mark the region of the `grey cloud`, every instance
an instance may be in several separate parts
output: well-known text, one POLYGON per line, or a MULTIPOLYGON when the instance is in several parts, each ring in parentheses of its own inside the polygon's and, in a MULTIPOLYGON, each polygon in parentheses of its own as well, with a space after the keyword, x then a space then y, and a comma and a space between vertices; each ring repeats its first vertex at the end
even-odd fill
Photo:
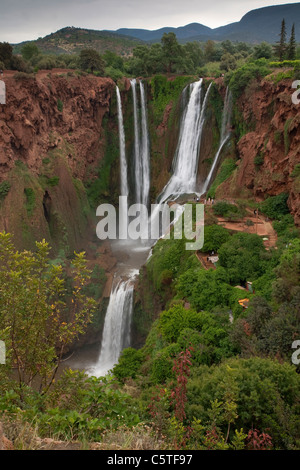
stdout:
POLYGON ((211 27, 221 26, 239 20, 247 11, 264 6, 294 2, 281 0, 231 0, 227 1, 219 0, 212 2, 201 0, 171 0, 167 2, 159 0, 53 0, 0 0, 0 41, 18 42, 43 36, 66 26, 73 26, 97 29, 139 28, 156 29, 166 26, 181 26, 193 22, 201 23, 211 27))

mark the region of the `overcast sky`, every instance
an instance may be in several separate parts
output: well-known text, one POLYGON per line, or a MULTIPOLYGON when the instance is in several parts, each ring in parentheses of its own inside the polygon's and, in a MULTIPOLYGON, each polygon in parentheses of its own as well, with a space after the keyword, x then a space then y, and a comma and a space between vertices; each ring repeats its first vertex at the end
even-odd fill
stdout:
POLYGON ((36 39, 56 31, 66 26, 74 26, 100 30, 107 29, 114 30, 125 27, 132 28, 156 29, 166 26, 178 27, 194 22, 200 23, 213 28, 240 20, 242 16, 250 10, 267 6, 299 2, 279 0, 216 0, 210 1, 204 0, 93 0, 0 0, 0 42, 5 41, 13 43, 36 39))

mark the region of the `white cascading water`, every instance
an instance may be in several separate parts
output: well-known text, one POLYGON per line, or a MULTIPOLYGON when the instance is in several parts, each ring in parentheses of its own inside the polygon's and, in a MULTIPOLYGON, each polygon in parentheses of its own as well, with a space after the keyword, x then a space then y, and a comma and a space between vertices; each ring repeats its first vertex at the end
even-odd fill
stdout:
POLYGON ((202 188, 201 192, 202 194, 206 193, 208 189, 214 173, 219 160, 220 155, 225 145, 228 141, 231 133, 230 128, 231 121, 232 103, 232 96, 227 86, 226 92, 223 111, 222 116, 222 123, 220 141, 219 147, 216 154, 209 172, 205 181, 202 188))
POLYGON ((173 168, 173 173, 169 181, 157 199, 162 203, 171 197, 175 199, 183 194, 190 194, 196 192, 196 185, 199 156, 203 126, 205 121, 205 114, 208 96, 211 88, 210 84, 202 103, 202 79, 189 85, 190 91, 190 96, 181 121, 180 131, 178 143, 174 159, 173 168))
POLYGON ((93 375, 98 376, 104 376, 109 372, 118 361, 121 351, 125 348, 130 346, 130 337, 131 321, 133 302, 133 284, 132 279, 124 280, 117 277, 114 281, 105 318, 102 339, 101 349, 98 362, 89 372, 93 375))
POLYGON ((140 203, 148 206, 149 199, 150 179, 150 152, 147 117, 147 110, 144 86, 142 82, 139 82, 140 94, 140 100, 141 112, 139 113, 137 90, 137 83, 136 79, 130 80, 133 96, 134 131, 134 161, 135 173, 134 177, 135 195, 134 203, 140 203))
MULTIPOLYGON (((158 225, 159 214, 164 212, 167 208, 163 203, 171 199, 176 200, 180 195, 197 193, 197 175, 202 133, 205 121, 207 104, 212 84, 211 82, 202 101, 202 88, 203 80, 202 79, 189 85, 182 93, 184 98, 189 87, 190 94, 182 115, 178 142, 172 166, 173 173, 169 181, 163 189, 157 200, 159 203, 151 214, 150 225, 158 225)), ((178 207, 174 222, 180 217, 184 209, 183 205, 182 207, 178 207)), ((161 235, 164 235, 166 229, 162 227, 161 235)))
MULTIPOLYGON (((123 119, 122 104, 120 91, 117 85, 116 90, 117 97, 118 115, 119 143, 120 161, 120 195, 128 197, 129 193, 128 180, 128 174, 126 157, 125 144, 125 136, 123 119)), ((121 234, 127 233, 127 223, 128 225, 127 217, 127 213, 128 205, 126 199, 125 205, 120 207, 119 206, 120 232, 121 234)))
MULTIPOLYGON (((129 270, 125 279, 119 273, 114 280, 106 313, 102 337, 101 349, 97 363, 89 372, 93 375, 99 376, 106 375, 118 361, 120 354, 124 348, 130 346, 130 329, 133 307, 133 281, 137 271, 129 270)), ((131 80, 131 84, 133 96, 134 128, 134 161, 135 173, 134 184, 135 192, 133 198, 135 203, 140 203, 148 206, 149 202, 150 176, 150 151, 147 118, 147 111, 145 93, 143 83, 139 81, 140 95, 140 112, 139 112, 137 92, 137 84, 136 80, 131 80)), ((125 144, 125 136, 123 120, 122 105, 119 88, 116 87, 118 110, 119 144, 120 148, 120 188, 121 196, 129 196, 128 173, 128 167, 126 159, 125 144)), ((127 233, 127 213, 128 205, 126 202, 126 206, 119 207, 120 227, 120 233, 127 233)), ((147 226, 147 219, 143 225, 147 226)))

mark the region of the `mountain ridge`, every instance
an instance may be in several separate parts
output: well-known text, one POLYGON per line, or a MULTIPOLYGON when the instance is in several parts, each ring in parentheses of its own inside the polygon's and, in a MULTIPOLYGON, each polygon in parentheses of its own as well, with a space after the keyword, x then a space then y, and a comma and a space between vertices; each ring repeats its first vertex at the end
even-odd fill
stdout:
MULTIPOLYGON (((193 23, 176 28, 166 27, 154 30, 122 28, 115 31, 116 33, 121 35, 126 33, 128 36, 135 37, 144 41, 154 41, 159 40, 162 34, 168 30, 175 32, 178 40, 183 42, 187 39, 200 40, 204 41, 209 39, 220 40, 230 39, 234 41, 245 41, 245 35, 248 42, 255 43, 264 41, 272 43, 276 42, 279 36, 282 18, 285 18, 288 33, 293 23, 300 23, 300 3, 292 3, 290 4, 275 5, 251 10, 244 15, 240 21, 231 23, 227 25, 212 29, 200 23, 193 23), (191 28, 201 30, 200 34, 187 34, 191 28)), ((296 40, 300 42, 300 31, 296 29, 296 40)))

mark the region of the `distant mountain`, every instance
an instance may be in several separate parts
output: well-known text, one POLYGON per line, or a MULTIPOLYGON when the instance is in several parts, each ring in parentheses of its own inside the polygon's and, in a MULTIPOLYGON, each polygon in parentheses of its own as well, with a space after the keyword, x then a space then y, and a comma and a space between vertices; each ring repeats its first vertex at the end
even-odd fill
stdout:
POLYGON ((296 40, 300 42, 300 3, 296 3, 290 4, 266 7, 250 11, 238 22, 225 26, 217 28, 213 30, 213 37, 216 39, 229 39, 233 41, 243 41, 255 43, 265 41, 271 43, 275 43, 279 38, 282 19, 284 18, 286 23, 287 33, 288 39, 291 30, 292 24, 295 23, 296 35, 296 40))
POLYGON ((211 35, 213 30, 210 28, 198 23, 192 23, 185 26, 176 28, 170 27, 165 27, 157 30, 133 29, 128 29, 124 28, 116 30, 115 32, 120 35, 125 35, 133 37, 148 42, 160 41, 160 40, 164 33, 174 32, 176 35, 178 40, 185 40, 191 37, 201 36, 206 37, 211 35))
MULTIPOLYGON (((137 38, 120 35, 114 32, 101 31, 72 27, 66 27, 42 38, 37 39, 36 41, 29 41, 35 43, 43 53, 48 53, 59 54, 66 53, 68 54, 77 53, 84 48, 92 48, 96 50, 100 53, 103 53, 108 50, 112 51, 121 55, 129 55, 137 45, 143 42, 137 38)), ((19 53, 22 47, 27 42, 23 42, 14 46, 14 52, 19 53)))
POLYGON ((163 28, 152 31, 141 29, 120 29, 115 32, 119 34, 126 34, 141 40, 150 42, 159 41, 164 33, 174 32, 180 42, 184 42, 193 40, 204 41, 211 39, 222 41, 228 39, 235 41, 242 41, 252 43, 258 43, 264 41, 271 43, 278 42, 282 19, 284 18, 286 22, 288 38, 293 23, 295 23, 296 31, 296 40, 300 43, 300 3, 295 3, 266 7, 250 11, 239 21, 219 28, 212 29, 198 23, 194 23, 178 28, 163 28))

